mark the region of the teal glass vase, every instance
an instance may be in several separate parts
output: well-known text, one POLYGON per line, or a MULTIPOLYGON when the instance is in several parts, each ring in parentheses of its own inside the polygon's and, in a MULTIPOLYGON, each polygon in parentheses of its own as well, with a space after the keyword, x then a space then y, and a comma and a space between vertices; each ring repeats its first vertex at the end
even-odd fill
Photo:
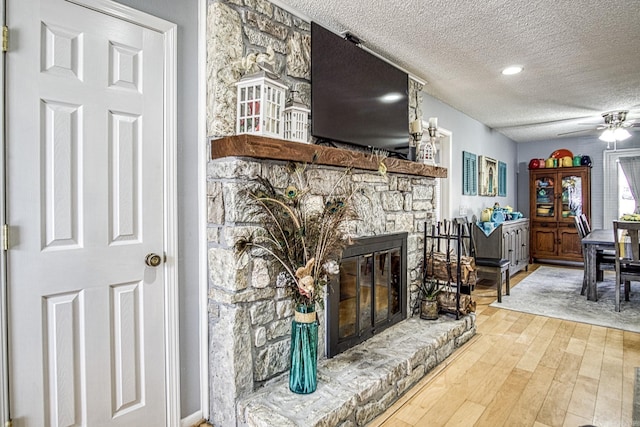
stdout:
POLYGON ((290 358, 290 364, 289 387, 292 392, 299 394, 306 394, 313 393, 317 387, 317 358, 318 336, 318 324, 314 305, 299 305, 296 310, 296 315, 292 323, 290 358))

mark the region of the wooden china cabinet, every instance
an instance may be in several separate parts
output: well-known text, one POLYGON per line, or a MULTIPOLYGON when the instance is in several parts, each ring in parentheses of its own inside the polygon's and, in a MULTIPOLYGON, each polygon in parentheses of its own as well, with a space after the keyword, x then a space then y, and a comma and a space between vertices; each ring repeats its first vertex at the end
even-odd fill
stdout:
POLYGON ((529 173, 531 235, 530 248, 530 255, 531 259, 570 261, 583 261, 581 242, 575 227, 574 217, 584 213, 590 222, 590 199, 591 191, 590 186, 591 168, 587 166, 576 167, 530 169, 529 173))

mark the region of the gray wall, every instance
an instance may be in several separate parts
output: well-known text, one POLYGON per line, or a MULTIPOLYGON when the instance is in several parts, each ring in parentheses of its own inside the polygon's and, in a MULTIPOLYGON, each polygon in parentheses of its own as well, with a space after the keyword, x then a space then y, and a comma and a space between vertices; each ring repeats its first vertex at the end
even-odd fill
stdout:
POLYGON ((438 117, 438 126, 452 132, 452 168, 448 172, 451 188, 451 206, 450 218, 460 216, 459 209, 461 205, 468 208, 466 217, 470 218, 474 213, 478 218, 482 209, 493 206, 496 201, 502 206, 511 205, 516 211, 524 209, 517 202, 517 171, 515 167, 517 158, 517 146, 515 142, 455 109, 425 93, 423 100, 423 120, 433 117, 438 117), (507 197, 470 196, 462 195, 462 151, 466 151, 479 155, 484 155, 506 163, 507 167, 507 197))
MULTIPOLYGON (((597 135, 590 135, 581 137, 566 138, 518 144, 518 154, 519 186, 520 190, 518 198, 519 206, 526 210, 528 216, 529 205, 528 182, 528 165, 530 160, 534 158, 548 158, 556 149, 565 148, 569 150, 575 155, 589 155, 592 161, 591 180, 591 224, 593 228, 611 228, 603 225, 604 202, 603 195, 604 178, 603 171, 603 159, 607 144, 599 140, 597 135)), ((626 141, 618 143, 617 148, 633 148, 640 147, 640 134, 636 133, 626 141)))
MULTIPOLYGON (((423 105, 423 119, 426 120, 430 117, 438 117, 438 126, 453 132, 452 167, 448 174, 451 185, 451 217, 459 216, 459 207, 463 205, 470 208, 466 216, 477 215, 485 207, 493 206, 495 200, 502 206, 509 204, 529 218, 529 180, 528 163, 533 158, 547 158, 557 149, 566 148, 576 155, 590 155, 593 164, 591 172, 591 220, 593 228, 603 228, 603 213, 605 209, 603 195, 603 154, 606 149, 606 143, 599 140, 597 134, 585 136, 523 143, 517 143, 431 96, 424 94, 423 105), (508 176, 507 197, 462 196, 462 151, 468 151, 478 155, 486 155, 508 163, 508 176)), ((633 137, 616 145, 619 149, 640 147, 640 133, 632 133, 633 137)))
POLYGON ((199 302, 198 269, 198 204, 197 200, 198 142, 197 136, 198 126, 197 120, 198 78, 198 1, 182 1, 116 0, 120 3, 177 24, 177 144, 178 180, 179 284, 180 336, 181 418, 200 410, 199 318, 198 313, 199 302))

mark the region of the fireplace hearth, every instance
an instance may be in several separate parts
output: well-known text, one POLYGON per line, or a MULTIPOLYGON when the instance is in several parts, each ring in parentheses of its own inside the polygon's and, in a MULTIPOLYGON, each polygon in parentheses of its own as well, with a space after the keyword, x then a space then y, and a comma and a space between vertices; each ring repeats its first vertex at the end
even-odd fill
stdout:
POLYGON ((399 322, 407 317, 407 233, 395 233, 378 236, 361 238, 344 250, 339 276, 330 288, 327 309, 327 356, 332 357, 370 338, 374 335, 399 322))

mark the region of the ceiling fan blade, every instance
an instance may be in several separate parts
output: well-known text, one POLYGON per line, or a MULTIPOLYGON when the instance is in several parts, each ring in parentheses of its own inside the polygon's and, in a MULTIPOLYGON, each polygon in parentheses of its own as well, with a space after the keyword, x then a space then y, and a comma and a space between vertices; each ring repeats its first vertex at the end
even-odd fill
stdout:
POLYGON ((597 130, 595 129, 583 129, 585 130, 580 130, 568 132, 560 133, 556 135, 561 136, 572 134, 590 132, 597 130))
POLYGON ((593 128, 591 129, 578 130, 556 134, 560 136, 590 132, 599 132, 612 126, 626 128, 640 128, 640 118, 635 118, 629 119, 628 111, 626 111, 606 113, 602 115, 605 117, 605 124, 599 123, 577 123, 577 125, 590 126, 593 128), (612 119, 611 123, 608 122, 612 119))
MULTIPOLYGON (((514 130, 524 128, 530 128, 540 126, 560 124, 577 120, 588 119, 592 119, 594 116, 584 116, 582 117, 577 117, 561 119, 541 121, 537 122, 522 123, 495 127, 494 129, 501 131, 504 130, 514 130)), ((592 126, 598 125, 600 123, 593 123, 592 126)))

